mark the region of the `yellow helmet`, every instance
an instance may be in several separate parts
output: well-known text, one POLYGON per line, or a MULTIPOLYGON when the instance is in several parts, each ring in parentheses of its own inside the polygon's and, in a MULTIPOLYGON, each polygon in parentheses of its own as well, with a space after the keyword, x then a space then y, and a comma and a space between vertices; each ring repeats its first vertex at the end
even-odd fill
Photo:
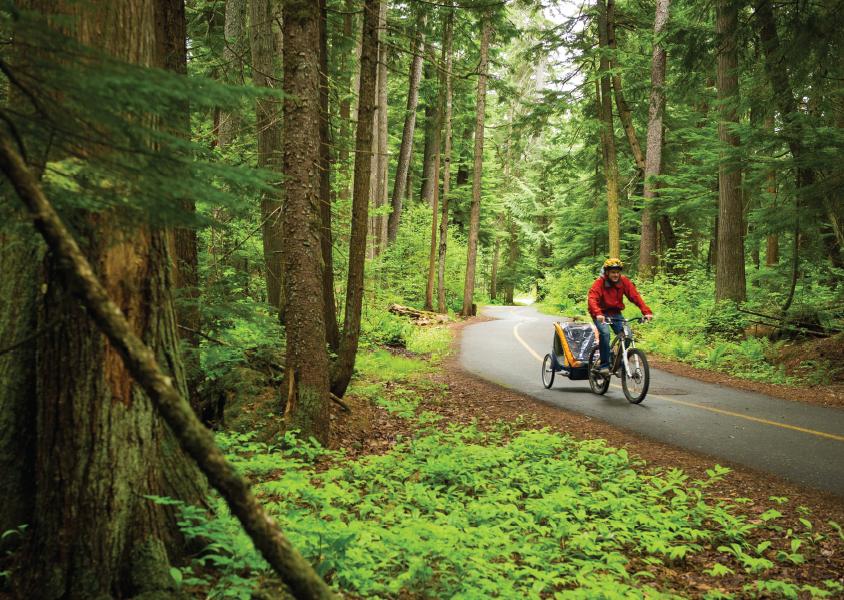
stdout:
POLYGON ((608 258, 603 264, 603 270, 610 269, 623 269, 623 262, 618 258, 608 258))

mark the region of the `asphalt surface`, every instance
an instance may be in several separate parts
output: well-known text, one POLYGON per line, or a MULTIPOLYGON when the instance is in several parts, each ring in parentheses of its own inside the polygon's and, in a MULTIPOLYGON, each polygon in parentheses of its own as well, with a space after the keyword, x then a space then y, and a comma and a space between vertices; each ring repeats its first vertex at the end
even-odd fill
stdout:
MULTIPOLYGON (((487 307, 483 314, 496 320, 477 323, 464 329, 461 344, 461 362, 466 370, 489 381, 529 395, 546 403, 583 414, 660 441, 785 478, 793 482, 832 493, 844 499, 844 410, 789 401, 677 376, 651 368, 650 390, 642 405, 631 405, 623 395, 619 379, 614 377, 606 396, 592 394, 588 381, 570 381, 558 373, 550 391, 544 388, 541 381, 541 359, 550 351, 554 332, 552 323, 560 318, 540 314, 533 306, 487 307)), ((640 346, 647 353, 646 344, 640 346)))

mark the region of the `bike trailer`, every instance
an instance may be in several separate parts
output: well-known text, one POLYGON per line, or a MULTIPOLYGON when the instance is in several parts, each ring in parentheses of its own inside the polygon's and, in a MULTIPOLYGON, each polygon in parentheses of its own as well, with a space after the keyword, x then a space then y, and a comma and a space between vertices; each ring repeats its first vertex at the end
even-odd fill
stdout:
POLYGON ((554 370, 561 371, 571 380, 579 380, 588 379, 588 360, 597 341, 597 331, 593 325, 580 323, 554 323, 555 331, 553 343, 552 358, 554 362, 554 370))

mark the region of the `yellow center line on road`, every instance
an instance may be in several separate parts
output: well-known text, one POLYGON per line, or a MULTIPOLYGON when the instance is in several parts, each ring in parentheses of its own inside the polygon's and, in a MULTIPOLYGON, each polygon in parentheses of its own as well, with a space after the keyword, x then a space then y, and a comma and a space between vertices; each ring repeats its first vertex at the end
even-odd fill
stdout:
MULTIPOLYGON (((844 442, 844 436, 829 433, 801 427, 757 417, 752 416, 690 402, 679 400, 655 394, 648 394, 648 396, 667 402, 703 410, 715 413, 739 418, 763 424, 796 431, 834 440, 844 442)), ((542 364, 543 358, 531 348, 519 334, 518 330, 522 323, 518 323, 513 329, 513 334, 517 341, 538 361, 542 364)), ((619 389, 617 385, 613 385, 614 389, 619 389)))

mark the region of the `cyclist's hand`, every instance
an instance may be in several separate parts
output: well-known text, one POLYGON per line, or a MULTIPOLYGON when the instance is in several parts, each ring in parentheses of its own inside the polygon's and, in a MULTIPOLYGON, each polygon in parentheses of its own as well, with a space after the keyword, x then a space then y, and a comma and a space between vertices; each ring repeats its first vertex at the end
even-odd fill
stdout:
POLYGON ((654 315, 652 314, 648 314, 643 316, 644 320, 644 322, 648 322, 652 320, 654 317, 654 315))
POLYGON ((598 315, 596 318, 596 319, 599 323, 603 323, 605 322, 605 318, 604 315, 598 315))

